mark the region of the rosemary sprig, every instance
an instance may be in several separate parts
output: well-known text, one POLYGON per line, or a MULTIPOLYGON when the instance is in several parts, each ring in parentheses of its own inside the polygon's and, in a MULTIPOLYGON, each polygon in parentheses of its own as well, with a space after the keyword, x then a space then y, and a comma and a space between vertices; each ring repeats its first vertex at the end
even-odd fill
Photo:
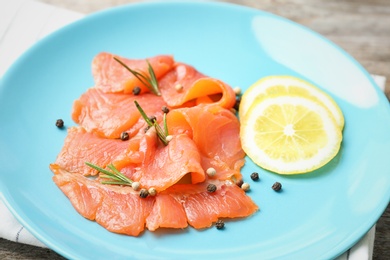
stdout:
POLYGON ((148 125, 150 127, 154 126, 156 130, 157 135, 164 145, 168 145, 168 141, 166 138, 168 135, 168 129, 166 119, 166 113, 164 113, 163 121, 164 127, 164 131, 159 124, 155 121, 150 120, 149 118, 144 111, 137 101, 135 100, 134 102, 141 115, 148 125))
POLYGON ((108 179, 107 181, 101 181, 102 184, 123 185, 132 186, 133 182, 132 180, 128 178, 123 174, 112 164, 107 165, 107 166, 111 171, 102 168, 94 164, 87 162, 85 162, 86 165, 102 173, 100 176, 103 178, 108 179))
POLYGON ((148 69, 149 75, 145 75, 128 67, 127 65, 116 57, 114 57, 115 60, 123 66, 139 80, 153 93, 158 96, 161 96, 161 92, 160 92, 157 79, 154 71, 151 65, 147 59, 146 61, 148 65, 148 69))

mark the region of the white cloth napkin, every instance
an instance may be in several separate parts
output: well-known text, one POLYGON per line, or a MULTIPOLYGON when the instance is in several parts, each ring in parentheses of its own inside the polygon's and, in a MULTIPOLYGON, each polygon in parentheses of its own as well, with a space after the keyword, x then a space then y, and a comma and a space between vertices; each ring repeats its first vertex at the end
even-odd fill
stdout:
MULTIPOLYGON (((72 11, 62 9, 49 5, 29 0, 0 0, 0 78, 7 69, 18 57, 23 52, 27 49, 34 43, 46 35, 67 24, 83 17, 83 15, 72 11)), ((13 241, 43 247, 47 247, 38 240, 17 221, 1 200, 0 202, 0 237, 13 241)), ((338 260, 359 260, 372 259, 375 234, 375 225, 357 244, 338 258, 338 260)), ((385 82, 385 77, 373 75, 374 79, 380 87, 384 90, 385 82)))

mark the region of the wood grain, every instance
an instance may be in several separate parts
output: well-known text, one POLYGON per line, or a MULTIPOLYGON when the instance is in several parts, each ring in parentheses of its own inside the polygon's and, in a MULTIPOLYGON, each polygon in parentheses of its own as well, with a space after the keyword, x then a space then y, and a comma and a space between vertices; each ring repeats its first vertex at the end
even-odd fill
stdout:
MULTIPOLYGON (((259 1, 243 0, 228 0, 220 2, 226 2, 243 5, 274 13, 299 23, 321 34, 335 43, 345 50, 360 63, 370 73, 386 76, 388 80, 386 86, 386 92, 390 94, 390 0, 263 0, 259 1)), ((0 259, 64 259, 53 251, 15 243, 0 239, 0 259)), ((40 0, 44 2, 83 13, 90 13, 110 7, 132 2, 140 1, 118 0, 40 0)), ((388 207, 377 223, 375 245, 373 259, 390 259, 390 207, 388 207)))

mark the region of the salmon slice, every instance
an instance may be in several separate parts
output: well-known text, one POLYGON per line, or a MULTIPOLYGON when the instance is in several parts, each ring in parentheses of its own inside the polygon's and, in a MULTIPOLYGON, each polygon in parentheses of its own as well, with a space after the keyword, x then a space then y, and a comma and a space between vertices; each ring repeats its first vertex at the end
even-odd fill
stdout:
POLYGON ((193 67, 183 63, 176 63, 173 69, 164 76, 159 82, 159 86, 162 96, 169 106, 174 107, 178 107, 185 106, 186 103, 193 100, 195 104, 206 103, 214 103, 226 108, 232 108, 236 102, 235 97, 235 93, 231 87, 219 80, 208 77, 199 72, 193 67), (213 97, 219 94, 219 98, 214 102, 213 97), (180 91, 175 87, 181 86, 180 91))
POLYGON ((157 194, 154 205, 152 210, 150 214, 146 219, 146 226, 150 231, 154 231, 160 228, 180 228, 182 229, 188 226, 186 213, 183 206, 178 198, 169 194, 157 194))
POLYGON ((207 169, 211 167, 215 168, 217 172, 215 179, 225 180, 233 178, 237 180, 241 179, 240 169, 245 164, 245 154, 241 147, 239 135, 239 122, 236 116, 229 110, 216 105, 199 105, 195 107, 175 109, 167 114, 167 123, 170 133, 175 134, 184 133, 194 140, 194 142, 198 148, 202 158, 202 165, 203 169, 207 169))
POLYGON ((189 224, 198 229, 209 227, 220 218, 228 218, 247 217, 256 212, 258 208, 242 189, 235 185, 227 182, 214 182, 217 187, 215 192, 211 193, 206 190, 208 184, 181 184, 175 185, 154 197, 140 198, 139 194, 129 187, 106 185, 101 184, 96 180, 89 179, 81 175, 74 174, 61 169, 57 164, 52 164, 50 169, 54 172, 53 181, 69 199, 74 208, 84 217, 90 220, 94 220, 103 227, 112 232, 134 236, 139 236, 146 226, 149 230, 154 231, 159 228, 185 228, 189 224))
POLYGON ((127 151, 126 156, 122 156, 113 161, 114 165, 134 181, 140 182, 141 186, 147 188, 153 187, 158 191, 164 190, 181 180, 185 175, 190 174, 192 183, 198 183, 205 180, 205 173, 201 165, 201 157, 195 144, 187 135, 175 135, 167 146, 161 144, 157 138, 153 127, 145 135, 138 139, 132 140, 132 144, 127 151), (133 143, 139 141, 138 145, 133 143))
POLYGON ((132 188, 100 184, 97 180, 92 180, 80 175, 70 173, 61 169, 58 165, 52 164, 51 169, 55 174, 52 179, 56 184, 69 199, 73 206, 81 215, 90 220, 94 220, 103 227, 112 232, 134 236, 138 236, 145 228, 145 222, 153 207, 154 201, 154 197, 142 198, 132 188))
POLYGON ((89 162, 98 165, 103 168, 116 158, 127 151, 128 143, 125 141, 108 139, 102 138, 93 133, 87 132, 83 127, 72 127, 68 129, 68 134, 64 142, 62 149, 56 159, 55 164, 68 171, 84 175, 97 175, 96 171, 86 165, 85 162, 89 162))
POLYGON ((162 193, 175 197, 177 201, 181 201, 186 214, 188 223, 193 227, 197 229, 205 228, 209 227, 220 218, 231 218, 246 217, 251 215, 257 211, 258 207, 244 191, 236 185, 229 182, 221 182, 217 181, 213 182, 217 188, 216 192, 211 193, 206 190, 209 183, 203 183, 194 185, 188 184, 176 184, 162 193))
POLYGON ((134 103, 135 99, 139 103, 146 113, 151 116, 156 116, 157 120, 161 122, 163 113, 160 109, 167 104, 165 102, 161 97, 148 93, 137 96, 119 93, 106 93, 96 88, 90 88, 83 94, 81 96, 78 100, 74 101, 72 113, 72 118, 75 122, 83 127, 90 132, 95 132, 103 137, 110 138, 120 138, 121 132, 128 131, 133 135, 137 133, 139 129, 146 127, 145 121, 141 117, 141 115, 134 103))
MULTIPOLYGON (((105 92, 118 92, 131 93, 133 89, 138 86, 142 89, 141 93, 145 92, 149 92, 148 88, 144 85, 123 66, 113 59, 116 57, 133 70, 140 72, 145 75, 149 75, 146 59, 129 59, 109 53, 103 52, 96 55, 92 63, 92 72, 95 82, 95 86, 105 92)), ((151 57, 147 59, 151 65, 153 69, 157 79, 159 79, 172 69, 174 62, 173 56, 163 55, 151 57)))

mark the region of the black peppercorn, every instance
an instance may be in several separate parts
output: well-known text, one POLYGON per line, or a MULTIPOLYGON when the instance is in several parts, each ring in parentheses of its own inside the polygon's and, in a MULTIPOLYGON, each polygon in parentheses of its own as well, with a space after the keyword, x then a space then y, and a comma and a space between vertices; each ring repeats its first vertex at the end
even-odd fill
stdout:
POLYGON ((276 182, 272 185, 272 189, 276 191, 280 191, 282 187, 281 183, 277 182, 276 182))
POLYGON ((149 120, 154 123, 157 119, 156 116, 151 116, 150 115, 149 120))
POLYGON ((234 106, 233 107, 237 112, 239 109, 239 108, 241 100, 241 96, 237 95, 236 96, 236 100, 234 106))
POLYGON ((126 132, 122 132, 120 138, 121 140, 125 141, 129 139, 129 134, 126 132))
POLYGON ((257 172, 253 172, 250 176, 253 181, 255 181, 259 180, 259 176, 257 172))
POLYGON ((162 107, 162 112, 164 113, 168 113, 169 112, 169 108, 165 106, 162 107))
POLYGON ((140 87, 136 87, 138 86, 134 87, 132 91, 134 95, 139 95, 141 91, 140 87))
POLYGON ((236 183, 237 186, 241 188, 242 184, 244 183, 243 180, 238 180, 236 183))
POLYGON ((212 184, 209 184, 207 187, 207 191, 211 193, 215 192, 217 188, 216 185, 212 184))
POLYGON ((56 126, 59 128, 62 128, 64 125, 64 121, 62 119, 58 119, 56 122, 56 126))
POLYGON ((216 225, 216 228, 219 229, 223 229, 224 227, 224 221, 222 220, 218 220, 215 225, 216 225))
POLYGON ((149 194, 148 190, 144 189, 141 189, 140 192, 139 196, 142 198, 146 198, 149 194))

